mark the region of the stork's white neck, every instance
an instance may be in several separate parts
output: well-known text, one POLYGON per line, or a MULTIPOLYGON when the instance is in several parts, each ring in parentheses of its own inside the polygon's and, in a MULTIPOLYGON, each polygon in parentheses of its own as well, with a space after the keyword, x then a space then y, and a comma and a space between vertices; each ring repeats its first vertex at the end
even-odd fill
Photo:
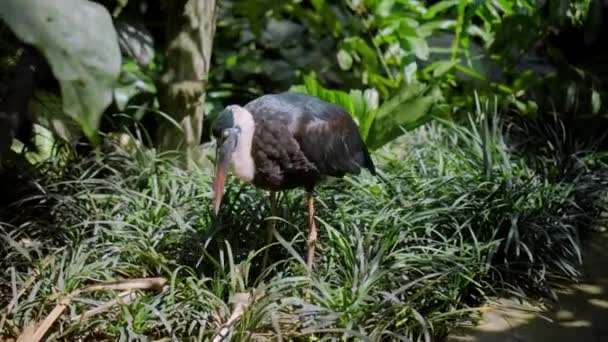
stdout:
POLYGON ((237 105, 229 106, 233 114, 235 126, 239 127, 241 131, 239 135, 237 145, 232 155, 232 165, 236 176, 241 179, 248 182, 253 180, 255 171, 255 165, 251 154, 253 137, 254 136, 255 124, 252 114, 246 109, 237 105))

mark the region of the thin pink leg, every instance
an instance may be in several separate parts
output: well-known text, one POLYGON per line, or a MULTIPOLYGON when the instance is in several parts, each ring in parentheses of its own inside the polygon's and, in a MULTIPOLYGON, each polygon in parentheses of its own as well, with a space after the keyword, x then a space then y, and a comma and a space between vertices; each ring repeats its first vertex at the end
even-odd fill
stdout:
POLYGON ((314 218, 315 213, 314 206, 314 198, 312 192, 307 192, 307 200, 309 219, 309 232, 308 241, 307 264, 307 269, 310 274, 313 269, 315 249, 317 238, 317 230, 314 218))

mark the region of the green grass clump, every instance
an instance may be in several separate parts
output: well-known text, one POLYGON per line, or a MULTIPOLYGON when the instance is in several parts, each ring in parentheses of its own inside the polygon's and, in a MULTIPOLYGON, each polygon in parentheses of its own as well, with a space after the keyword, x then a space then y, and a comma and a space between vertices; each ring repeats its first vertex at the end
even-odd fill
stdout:
POLYGON ((117 151, 58 166, 49 165, 35 185, 36 193, 4 210, 20 214, 0 225, 0 266, 4 271, 0 277, 0 337, 17 337, 27 325, 43 320, 62 297, 78 289, 104 281, 148 277, 165 277, 169 284, 160 291, 140 291, 129 301, 83 319, 80 314, 115 299, 120 291, 104 290, 82 293, 72 300, 46 336, 48 340, 121 339, 211 340, 221 330, 235 340, 308 340, 314 337, 371 340, 428 341, 445 335, 455 325, 475 318, 480 304, 487 296, 508 291, 524 294, 546 292, 552 277, 575 277, 580 260, 576 224, 579 217, 571 184, 547 180, 510 152, 498 121, 481 115, 462 126, 440 121, 415 131, 374 157, 381 175, 329 180, 317 191, 317 220, 320 231, 316 270, 311 277, 306 274, 301 257, 305 253, 306 209, 302 191, 293 191, 282 195, 274 242, 267 247, 265 228, 269 215, 267 194, 232 180, 228 187, 222 213, 215 221, 210 212, 212 169, 187 173, 156 156, 152 150, 140 150, 133 158, 117 151), (261 269, 263 250, 269 249, 271 266, 261 269), (233 322, 230 318, 244 302, 244 312, 233 322), (311 293, 311 302, 304 300, 307 288, 311 293))

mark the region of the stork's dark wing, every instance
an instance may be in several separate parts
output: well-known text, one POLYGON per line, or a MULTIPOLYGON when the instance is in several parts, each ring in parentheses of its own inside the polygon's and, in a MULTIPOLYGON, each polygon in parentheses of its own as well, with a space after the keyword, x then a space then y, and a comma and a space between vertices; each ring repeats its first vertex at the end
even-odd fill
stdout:
POLYGON ((359 174, 361 167, 368 168, 370 172, 375 173, 375 169, 366 146, 360 136, 356 125, 348 113, 338 106, 328 105, 323 107, 323 112, 312 113, 314 119, 304 121, 299 130, 295 133, 295 138, 299 143, 302 150, 306 156, 319 170, 323 174, 341 177, 346 173, 359 174))
POLYGON ((320 172, 314 164, 306 158, 298 143, 291 134, 284 120, 268 117, 261 117, 255 122, 260 128, 255 130, 252 148, 252 155, 255 161, 256 172, 255 173, 254 184, 259 187, 274 191, 303 186, 311 190, 320 176, 320 172))
POLYGON ((247 109, 251 111, 255 118, 271 116, 275 119, 281 119, 299 145, 301 150, 306 157, 322 174, 340 177, 347 173, 358 174, 361 167, 367 168, 370 172, 375 173, 375 168, 368 151, 351 116, 341 107, 326 102, 312 96, 294 93, 284 93, 273 95, 267 95, 257 99, 246 105, 247 109))

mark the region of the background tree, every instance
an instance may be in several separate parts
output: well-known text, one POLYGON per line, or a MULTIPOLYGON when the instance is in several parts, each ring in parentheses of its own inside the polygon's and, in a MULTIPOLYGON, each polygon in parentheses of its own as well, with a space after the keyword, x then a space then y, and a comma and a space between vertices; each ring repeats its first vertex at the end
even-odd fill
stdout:
POLYGON ((164 150, 178 150, 184 152, 189 166, 197 157, 197 151, 203 127, 205 94, 208 83, 208 76, 212 51, 216 17, 216 0, 180 0, 178 1, 165 1, 167 24, 166 31, 168 36, 162 75, 158 81, 159 99, 160 109, 171 116, 179 124, 178 128, 172 121, 164 120, 160 123, 157 133, 158 147, 164 150))

